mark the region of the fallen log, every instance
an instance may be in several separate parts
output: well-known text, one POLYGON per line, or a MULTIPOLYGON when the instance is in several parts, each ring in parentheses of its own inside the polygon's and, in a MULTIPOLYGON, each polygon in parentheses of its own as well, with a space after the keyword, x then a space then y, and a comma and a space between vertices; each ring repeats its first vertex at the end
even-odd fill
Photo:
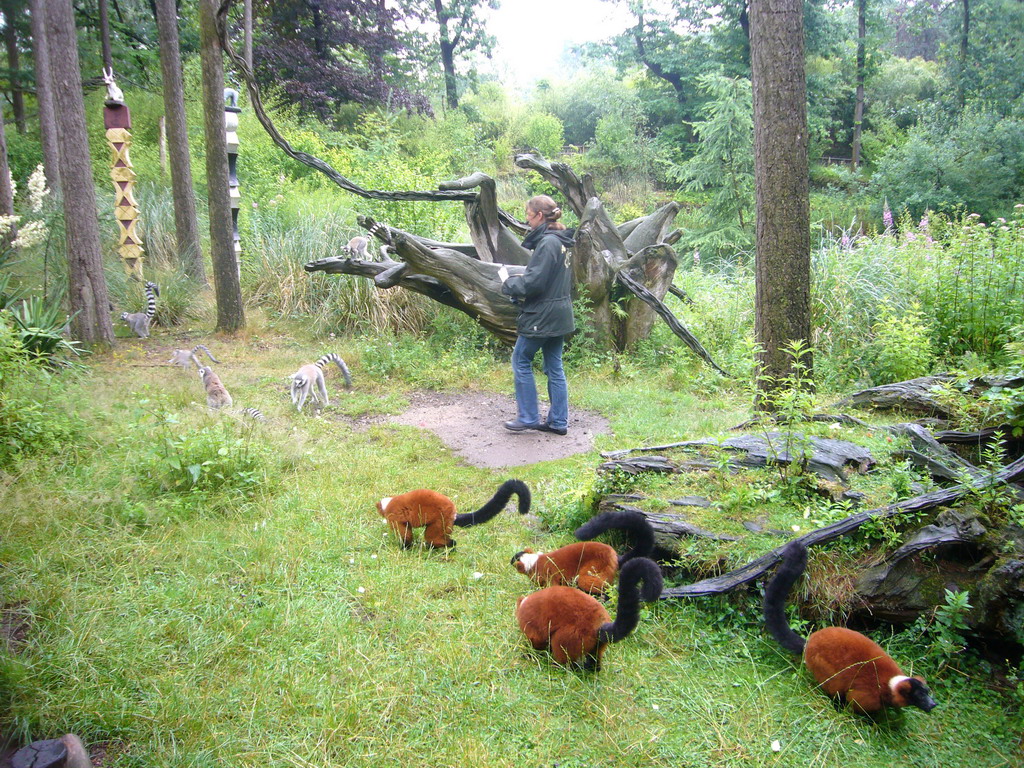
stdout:
MULTIPOLYGON (((1014 483, 1024 479, 1024 458, 1020 458, 998 472, 967 483, 935 491, 900 502, 857 513, 828 526, 813 531, 798 538, 809 547, 837 539, 855 530, 868 521, 874 519, 887 519, 909 513, 915 513, 951 504, 978 490, 1001 484, 1014 483)), ((784 544, 739 568, 724 574, 687 585, 665 589, 660 598, 665 600, 727 593, 762 576, 779 562, 784 544)))

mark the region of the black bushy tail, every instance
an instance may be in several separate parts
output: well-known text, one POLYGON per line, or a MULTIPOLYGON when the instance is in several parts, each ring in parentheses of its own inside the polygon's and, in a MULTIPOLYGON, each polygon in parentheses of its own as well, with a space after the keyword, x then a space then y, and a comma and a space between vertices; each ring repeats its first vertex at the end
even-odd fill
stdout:
POLYGON ((783 648, 797 654, 801 654, 807 641, 790 628, 785 612, 785 602, 795 582, 805 570, 807 561, 807 548, 800 540, 794 540, 783 549, 781 562, 774 576, 765 589, 763 611, 766 629, 779 644, 783 648))
POLYGON ((531 495, 528 487, 522 480, 511 479, 504 482, 490 500, 483 506, 474 512, 456 515, 454 522, 455 526, 464 527, 474 526, 489 521, 503 509, 514 492, 518 497, 518 505, 520 514, 528 513, 531 502, 531 495))
POLYGON ((621 511, 609 511, 594 517, 575 531, 575 537, 579 540, 590 540, 610 529, 620 529, 628 531, 632 536, 633 549, 619 556, 619 566, 637 557, 649 557, 654 550, 654 530, 645 515, 641 512, 633 510, 623 510, 621 511))
POLYGON ((346 388, 352 388, 352 383, 351 376, 348 367, 340 356, 335 353, 330 353, 325 355, 316 361, 315 365, 321 369, 329 362, 334 362, 340 370, 344 378, 346 388))
POLYGON ((603 624, 598 631, 599 642, 617 642, 622 640, 634 630, 639 620, 639 601, 651 602, 658 599, 662 591, 663 583, 661 571, 657 564, 651 560, 643 557, 638 557, 625 564, 620 571, 619 582, 619 594, 616 618, 613 622, 603 624), (642 580, 642 586, 637 586, 642 580))

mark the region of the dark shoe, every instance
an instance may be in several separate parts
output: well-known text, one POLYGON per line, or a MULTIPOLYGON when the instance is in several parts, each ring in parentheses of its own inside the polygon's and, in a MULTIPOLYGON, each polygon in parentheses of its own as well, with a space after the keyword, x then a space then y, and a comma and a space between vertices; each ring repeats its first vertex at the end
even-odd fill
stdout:
POLYGON ((568 433, 566 428, 558 428, 554 427, 547 423, 542 423, 535 428, 540 431, 552 433, 557 435, 564 436, 568 433))
POLYGON ((504 422, 504 426, 507 430, 515 432, 520 432, 533 429, 540 429, 540 423, 528 423, 516 418, 516 420, 504 422))

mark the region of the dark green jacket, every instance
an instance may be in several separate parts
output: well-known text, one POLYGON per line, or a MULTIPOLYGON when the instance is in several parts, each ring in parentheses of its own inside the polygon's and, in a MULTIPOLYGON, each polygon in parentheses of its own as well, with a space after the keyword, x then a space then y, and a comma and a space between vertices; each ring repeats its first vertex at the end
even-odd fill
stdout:
POLYGON ((573 244, 574 230, 548 230, 545 224, 529 232, 522 245, 534 252, 523 274, 508 277, 501 290, 521 307, 517 323, 518 335, 534 338, 544 338, 570 335, 575 330, 571 294, 572 275, 569 249, 573 244))

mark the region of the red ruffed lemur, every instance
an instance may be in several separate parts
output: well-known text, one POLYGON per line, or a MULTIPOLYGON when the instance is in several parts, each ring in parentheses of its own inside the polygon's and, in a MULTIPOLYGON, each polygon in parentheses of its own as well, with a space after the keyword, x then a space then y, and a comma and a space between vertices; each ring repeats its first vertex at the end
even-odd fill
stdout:
POLYGON ((642 512, 627 510, 606 512, 593 518, 575 531, 575 535, 580 541, 549 552, 535 552, 529 549, 516 553, 510 562, 513 566, 541 586, 570 585, 591 594, 600 594, 614 581, 620 567, 635 557, 648 557, 654 549, 654 530, 642 512), (603 543, 587 541, 611 529, 621 529, 630 532, 634 548, 620 556, 612 546, 603 543))
POLYGON ((424 527, 424 542, 432 548, 452 548, 457 543, 449 537, 454 526, 469 527, 489 521, 503 509, 513 494, 517 495, 520 515, 529 511, 531 500, 529 488, 523 481, 511 479, 504 482, 490 500, 473 513, 457 514, 453 501, 439 492, 427 489, 414 490, 397 496, 383 498, 377 504, 377 510, 399 537, 404 549, 412 546, 412 528, 424 527))
POLYGON ((599 671, 603 653, 608 643, 621 641, 633 631, 639 620, 639 601, 654 601, 660 596, 662 588, 662 574, 657 564, 646 558, 635 558, 624 565, 619 576, 619 595, 616 619, 612 622, 607 611, 597 599, 572 587, 549 586, 518 599, 516 609, 516 618, 520 627, 533 647, 538 650, 549 649, 555 662, 589 671, 599 671))
POLYGON ((793 541, 783 550, 781 563, 764 594, 764 617, 767 630, 783 648, 796 654, 803 653, 805 665, 823 690, 860 713, 874 714, 886 707, 916 706, 926 712, 937 706, 922 678, 905 676, 895 661, 876 643, 861 633, 842 627, 827 627, 813 633, 805 640, 790 628, 784 610, 785 601, 793 585, 806 568, 807 548, 801 541, 793 541))

